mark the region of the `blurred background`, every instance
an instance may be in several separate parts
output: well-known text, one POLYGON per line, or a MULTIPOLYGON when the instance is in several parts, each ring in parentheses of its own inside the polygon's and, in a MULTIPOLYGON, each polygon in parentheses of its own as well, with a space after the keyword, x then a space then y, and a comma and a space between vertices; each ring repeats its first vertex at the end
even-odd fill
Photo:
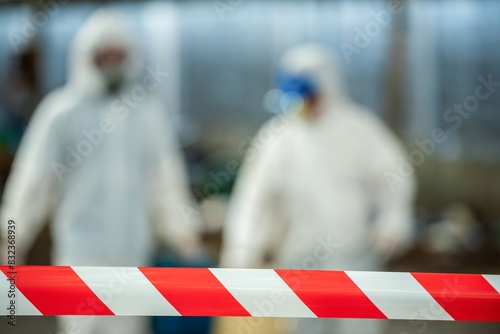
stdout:
MULTIPOLYGON (((419 227, 418 244, 407 256, 390 264, 390 270, 413 271, 500 273, 500 39, 500 2, 484 0, 402 1, 396 14, 388 11, 389 1, 263 1, 241 0, 189 1, 3 1, 0 6, 0 189, 4 185, 17 147, 32 113, 42 97, 52 90, 65 84, 67 72, 67 53, 72 38, 85 19, 96 9, 104 5, 121 9, 131 20, 143 44, 148 66, 168 72, 168 76, 155 91, 164 103, 165 109, 175 121, 177 133, 188 165, 192 191, 200 204, 192 211, 204 219, 204 240, 215 262, 218 256, 222 223, 236 173, 228 171, 239 165, 251 137, 272 114, 265 107, 264 96, 272 87, 278 59, 284 50, 300 42, 321 42, 336 51, 348 85, 348 91, 354 100, 373 109, 401 139, 410 153, 423 158, 414 164, 418 181, 416 220, 419 227), (430 141, 436 128, 447 130, 447 140, 424 147, 420 143, 430 141), (489 81, 494 83, 486 87, 491 94, 484 100, 474 99, 477 86, 489 81), (473 111, 463 117, 451 112, 456 104, 464 104, 473 111)), ((446 323, 428 323, 427 333, 450 331, 461 333, 482 329, 482 333, 500 333, 498 324, 446 323)), ((49 264, 50 235, 46 229, 40 236, 28 259, 31 264, 49 264)), ((26 319, 18 320, 20 333, 54 332, 52 318, 26 319)), ((422 331, 405 320, 391 323, 390 333, 422 331)), ((266 325, 254 332, 264 333, 266 325)), ((218 328, 214 332, 224 333, 224 329, 218 328)), ((6 323, 0 322, 2 333, 6 323)))

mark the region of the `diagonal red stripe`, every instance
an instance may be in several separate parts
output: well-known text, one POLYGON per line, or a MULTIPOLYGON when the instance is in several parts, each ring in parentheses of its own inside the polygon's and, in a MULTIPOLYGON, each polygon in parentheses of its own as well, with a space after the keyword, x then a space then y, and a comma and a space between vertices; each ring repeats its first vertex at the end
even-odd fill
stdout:
POLYGON ((290 287, 297 295, 311 310, 317 316, 321 318, 357 318, 388 319, 343 271, 323 271, 285 270, 275 270, 278 274, 290 287))
POLYGON ((182 316, 251 316, 248 312, 229 292, 212 273, 209 269, 203 268, 139 268, 141 271, 182 316))
MULTIPOLYGON (((59 315, 114 315, 112 311, 98 298, 82 280, 69 266, 52 267, 32 266, 16 266, 16 286, 24 295, 44 316, 59 315)), ((0 267, 5 275, 9 276, 7 267, 0 267)))
POLYGON ((500 321, 500 295, 482 275, 476 274, 436 274, 412 273, 413 277, 422 285, 441 306, 445 310, 456 320, 477 321, 500 321))

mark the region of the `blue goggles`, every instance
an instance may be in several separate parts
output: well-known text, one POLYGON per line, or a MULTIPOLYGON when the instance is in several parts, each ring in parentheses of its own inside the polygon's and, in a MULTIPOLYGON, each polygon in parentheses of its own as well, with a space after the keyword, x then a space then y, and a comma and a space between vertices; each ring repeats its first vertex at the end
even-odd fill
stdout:
POLYGON ((297 75, 292 74, 282 70, 277 73, 276 78, 276 87, 280 90, 285 94, 293 93, 294 94, 298 94, 304 98, 304 99, 308 99, 318 95, 318 90, 315 84, 309 79, 305 77, 297 75))

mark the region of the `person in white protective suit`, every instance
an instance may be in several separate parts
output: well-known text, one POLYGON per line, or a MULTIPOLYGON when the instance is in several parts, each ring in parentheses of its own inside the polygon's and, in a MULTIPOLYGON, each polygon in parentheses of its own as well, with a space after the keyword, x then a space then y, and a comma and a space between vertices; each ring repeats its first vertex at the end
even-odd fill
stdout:
MULTIPOLYGON (((385 260, 402 252, 412 239, 412 203, 414 196, 415 180, 410 176, 392 187, 387 177, 388 173, 398 170, 398 159, 405 154, 397 140, 371 112, 351 101, 344 90, 342 78, 331 54, 320 45, 308 44, 293 48, 284 54, 280 66, 278 87, 283 94, 299 96, 296 116, 277 116, 268 121, 258 132, 249 148, 231 199, 225 228, 221 265, 229 267, 260 267, 271 253, 273 266, 280 268, 351 270, 379 270, 385 260)), ((291 332, 304 333, 379 333, 384 322, 372 320, 321 320, 299 320, 291 332)))
MULTIPOLYGON (((94 13, 77 33, 70 51, 68 83, 50 94, 38 106, 23 138, 3 197, 2 222, 12 219, 16 222, 17 233, 18 263, 25 256, 45 221, 51 221, 51 232, 53 241, 52 260, 55 265, 100 266, 146 266, 152 264, 152 257, 157 245, 166 245, 186 258, 197 253, 198 239, 192 222, 187 222, 180 209, 190 201, 186 172, 163 106, 154 98, 154 90, 166 76, 166 72, 158 68, 147 68, 143 75, 140 57, 126 21, 116 12, 104 8, 94 13)), ((149 318, 129 317, 65 317, 60 319, 62 333, 106 333, 135 334, 147 332, 149 318)), ((6 223, 2 223, 3 231, 5 237, 6 223)))

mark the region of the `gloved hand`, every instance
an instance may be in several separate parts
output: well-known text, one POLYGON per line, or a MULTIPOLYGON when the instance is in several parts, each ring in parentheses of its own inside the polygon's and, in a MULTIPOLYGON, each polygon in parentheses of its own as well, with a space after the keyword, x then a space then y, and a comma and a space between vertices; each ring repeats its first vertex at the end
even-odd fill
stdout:
POLYGON ((375 238, 374 247, 376 253, 381 257, 384 262, 388 262, 388 261, 397 259, 403 256, 406 251, 409 247, 404 242, 398 238, 393 236, 380 235, 375 238))
POLYGON ((197 258, 201 253, 201 245, 200 241, 197 237, 193 237, 191 238, 187 238, 183 243, 178 245, 177 247, 177 251, 182 260, 189 261, 197 258))

